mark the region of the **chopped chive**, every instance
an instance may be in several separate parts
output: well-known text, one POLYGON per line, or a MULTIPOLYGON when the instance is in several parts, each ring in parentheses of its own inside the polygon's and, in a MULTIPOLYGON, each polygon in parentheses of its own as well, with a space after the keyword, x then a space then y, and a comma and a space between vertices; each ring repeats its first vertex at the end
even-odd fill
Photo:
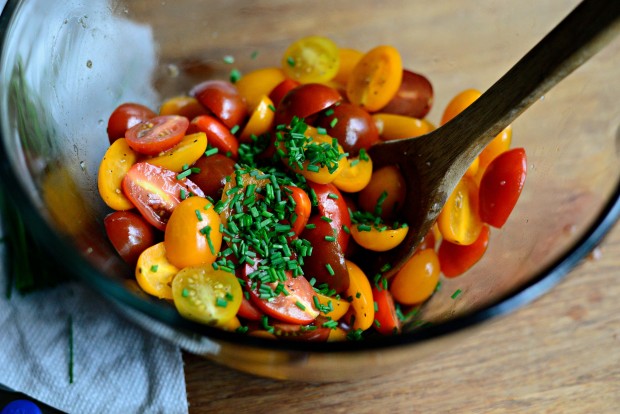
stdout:
POLYGON ((223 57, 223 61, 228 64, 230 64, 234 63, 235 60, 233 56, 229 55, 227 55, 223 57))
POLYGON ((338 121, 338 118, 333 118, 330 122, 330 127, 333 128, 337 125, 338 121))
POLYGON ((68 365, 69 382, 71 385, 74 381, 74 333, 73 320, 72 315, 69 315, 68 326, 69 324, 69 367, 68 365))
POLYGON ((331 223, 332 221, 332 219, 326 216, 322 216, 319 218, 323 221, 328 222, 326 223, 331 223))
POLYGON ((240 128, 239 125, 234 125, 232 129, 231 127, 230 133, 231 131, 231 135, 232 133, 233 135, 237 133, 240 128))
POLYGON ((462 290, 461 289, 457 289, 451 296, 452 299, 456 299, 462 292, 462 290))
POLYGON ((218 148, 214 147, 205 151, 205 156, 209 156, 214 155, 218 153, 218 148))
POLYGON ((241 72, 237 69, 232 69, 230 72, 229 79, 230 77, 230 82, 234 84, 235 83, 242 77, 241 72))
POLYGON ((357 227, 358 231, 371 231, 372 227, 368 225, 364 224, 359 224, 357 227))
POLYGON ((330 108, 326 110, 325 113, 326 116, 330 116, 334 114, 334 109, 332 108, 330 108))
POLYGON ((290 67, 294 67, 295 65, 295 61, 293 57, 292 56, 288 56, 290 57, 287 57, 287 63, 290 67))
POLYGON ((325 235, 324 240, 331 242, 335 242, 336 240, 337 239, 333 236, 326 236, 325 235))
POLYGON ((325 263, 325 266, 328 272, 332 277, 333 275, 334 277, 335 273, 332 267, 328 262, 326 265, 325 263))
POLYGON ((152 265, 150 269, 152 273, 153 272, 157 272, 158 270, 158 266, 159 265, 155 264, 153 265, 152 265))
POLYGON ((295 304, 299 309, 304 310, 306 309, 306 306, 302 303, 300 301, 296 301, 295 304))
POLYGON ((196 216, 199 221, 202 221, 203 219, 201 213, 197 208, 195 211, 196 216))
POLYGON ((336 200, 339 198, 337 194, 333 193, 329 193, 328 196, 328 198, 336 200))
POLYGON ((268 107, 271 111, 276 112, 276 107, 272 104, 271 103, 268 107))
POLYGON ((176 176, 177 180, 182 180, 188 177, 192 172, 190 169, 185 169, 187 170, 183 171, 176 176))
POLYGON ((225 299, 221 297, 217 297, 216 299, 216 303, 215 303, 217 307, 227 307, 228 303, 229 302, 225 299))
POLYGON ((258 57, 259 52, 256 50, 252 52, 251 55, 250 54, 251 59, 256 59, 257 55, 258 57))
POLYGON ((351 234, 350 228, 347 225, 343 224, 342 227, 343 231, 347 234, 351 234))

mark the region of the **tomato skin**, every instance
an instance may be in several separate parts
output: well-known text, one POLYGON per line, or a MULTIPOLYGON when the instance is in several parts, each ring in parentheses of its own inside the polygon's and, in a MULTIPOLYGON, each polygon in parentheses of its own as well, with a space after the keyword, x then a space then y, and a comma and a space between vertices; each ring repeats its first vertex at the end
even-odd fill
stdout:
POLYGON ((204 153, 207 148, 207 139, 206 134, 199 132, 195 134, 188 134, 175 146, 155 157, 147 159, 146 162, 180 173, 186 166, 193 165, 204 153))
POLYGON ((349 242, 350 236, 343 228, 343 226, 351 227, 351 220, 347 204, 344 198, 335 185, 331 184, 320 184, 309 182, 307 183, 316 195, 318 202, 318 210, 320 216, 324 216, 330 219, 332 228, 337 230, 337 241, 341 248, 345 252, 349 242))
POLYGON ((111 144, 119 138, 124 138, 127 130, 134 126, 157 116, 157 114, 149 108, 143 105, 134 103, 123 103, 113 111, 108 121, 107 132, 110 144, 111 144))
POLYGON ((105 154, 100 164, 98 172, 98 191, 103 201, 111 208, 115 210, 128 210, 135 207, 122 191, 122 183, 125 176, 131 167, 137 162, 139 155, 128 146, 125 138, 119 138, 110 145, 105 154))
POLYGON ((378 129, 381 141, 386 141, 418 137, 428 133, 435 129, 433 125, 428 121, 424 119, 420 119, 402 115, 381 112, 373 114, 372 117, 378 129))
POLYGON ((457 244, 465 245, 472 244, 478 237, 483 226, 480 216, 479 209, 479 190, 473 178, 465 174, 458 183, 443 207, 438 217, 437 221, 438 227, 444 239, 457 244))
POLYGON ((208 144, 218 149, 223 155, 229 152, 235 160, 238 156, 239 143, 236 137, 231 133, 229 128, 221 122, 216 117, 209 115, 202 115, 193 119, 189 126, 188 133, 204 132, 207 136, 208 144))
POLYGON ((340 162, 345 164, 342 171, 332 182, 339 190, 350 193, 354 192, 358 192, 365 188, 371 180, 373 167, 372 161, 369 156, 367 160, 358 159, 360 157, 350 158, 351 159, 343 158, 340 162))
POLYGON ((282 58, 282 68, 287 77, 298 81, 302 83, 323 82, 329 81, 335 76, 338 71, 339 63, 339 53, 337 45, 330 39, 322 36, 309 36, 297 40, 290 45, 285 52, 282 58))
POLYGON ((125 132, 125 138, 130 148, 139 153, 149 155, 156 155, 171 148, 180 142, 184 137, 189 125, 188 119, 182 116, 176 115, 165 115, 156 117, 135 125, 125 132))
POLYGON ((443 125, 449 121, 461 112, 477 99, 481 96, 481 92, 475 89, 468 89, 459 93, 453 97, 444 110, 441 121, 440 125, 443 125))
POLYGON ((341 101, 342 98, 338 91, 326 85, 314 83, 310 83, 301 85, 289 91, 282 99, 277 107, 275 117, 275 125, 288 125, 295 116, 299 118, 305 119, 341 101))
POLYGON ((379 140, 379 134, 374 121, 368 112, 358 106, 348 103, 340 103, 342 104, 332 107, 333 113, 328 116, 323 116, 319 121, 319 125, 326 129, 327 134, 332 137, 337 138, 344 151, 353 156, 357 155, 362 148, 367 149, 379 140), (333 121, 336 124, 332 127, 333 121))
POLYGON ((159 115, 182 115, 190 120, 200 115, 206 114, 207 110, 200 104, 196 98, 188 96, 177 96, 167 100, 161 105, 159 115))
POLYGON ((415 253, 392 279, 389 290, 397 302, 406 305, 414 305, 423 302, 429 298, 434 292, 440 276, 440 264, 437 255, 433 249, 425 249, 415 253))
POLYGON ((400 115, 409 116, 415 118, 421 119, 425 117, 431 109, 433 102, 433 88, 431 82, 423 75, 407 70, 403 70, 402 79, 400 86, 394 97, 379 111, 400 115))
POLYGON ((232 83, 221 80, 207 80, 197 85, 191 90, 190 95, 194 96, 200 103, 212 113, 229 129, 235 126, 241 126, 247 115, 247 107, 245 101, 232 83))
POLYGON ((311 202, 309 197, 305 191, 299 187, 285 186, 287 192, 295 203, 295 208, 294 212, 297 216, 295 222, 291 224, 291 229, 296 235, 300 235, 307 223, 311 213, 311 202))
POLYGON ((443 240, 438 249, 438 255, 440 264, 440 268, 445 277, 450 278, 456 277, 462 274, 469 269, 482 258, 487 249, 488 245, 490 231, 488 226, 484 226, 475 242, 465 246, 456 244, 443 240))
POLYGON ((351 235, 358 244, 366 249, 379 252, 390 250, 399 245, 403 241, 407 234, 409 229, 408 227, 402 227, 394 229, 389 228, 381 231, 373 227, 368 231, 360 231, 359 226, 355 225, 351 229, 351 235))
POLYGON ((522 148, 514 148, 501 154, 491 162, 485 171, 480 184, 480 216, 483 222, 487 223, 496 228, 500 228, 504 225, 517 202, 523 188, 525 182, 527 171, 527 162, 525 150, 522 148))
POLYGON ((353 318, 352 327, 354 329, 368 330, 371 327, 375 318, 375 314, 372 291, 372 288, 367 277, 361 269, 354 263, 347 260, 346 263, 347 269, 350 275, 351 282, 344 295, 351 303, 349 310, 344 318, 349 324, 353 318))
POLYGON ((401 332, 401 322, 396 313, 394 300, 389 290, 384 289, 380 289, 376 286, 372 286, 372 295, 377 308, 375 312, 375 319, 374 328, 380 333, 384 335, 393 335, 401 332))
POLYGON ((359 194, 359 204, 361 209, 366 211, 373 212, 383 192, 388 193, 382 205, 381 213, 379 214, 382 219, 387 220, 394 218, 403 206, 406 195, 406 184, 399 169, 394 166, 386 166, 373 172, 369 183, 359 194))
POLYGON ((358 50, 345 48, 339 48, 339 56, 340 62, 338 72, 333 80, 344 85, 346 85, 352 71, 355 66, 363 56, 364 54, 358 50))
POLYGON ((249 300, 244 297, 242 299, 240 307, 237 316, 247 320, 256 321, 260 321, 264 314, 249 300))
POLYGON ((267 96, 263 96, 256 105, 248 121, 239 136, 240 142, 253 143, 252 136, 259 136, 269 132, 272 126, 275 115, 274 111, 272 110, 273 106, 272 101, 267 96))
POLYGON ((293 89, 301 85, 301 83, 297 81, 290 79, 285 79, 282 81, 272 89, 268 96, 276 108, 280 105, 280 103, 286 94, 293 89))
POLYGON ((308 221, 308 225, 312 225, 316 228, 307 228, 301 233, 300 238, 310 241, 312 248, 312 253, 309 257, 305 258, 303 268, 304 274, 315 278, 318 284, 326 284, 337 293, 345 291, 349 286, 349 277, 344 256, 344 251, 341 244, 336 241, 331 241, 325 240, 325 236, 334 236, 334 227, 315 214, 308 221), (333 271, 333 275, 329 272, 326 266, 328 263, 333 271))
POLYGON ((216 154, 208 156, 203 156, 196 161, 194 167, 200 168, 200 172, 191 175, 192 181, 204 192, 205 196, 208 196, 215 200, 220 200, 222 191, 226 183, 226 178, 234 173, 235 160, 220 154, 216 154))
POLYGON ((173 279, 180 270, 167 260, 164 242, 160 242, 149 247, 142 252, 139 257, 135 269, 135 275, 136 281, 142 290, 150 295, 154 296, 161 299, 173 300, 172 290, 170 285, 173 279))
POLYGON ((141 253, 147 248, 156 243, 156 232, 153 226, 148 223, 142 216, 131 211, 117 211, 107 215, 104 219, 104 225, 108 238, 123 260, 132 266, 135 266, 141 253))
POLYGON ((123 192, 148 222, 160 230, 165 230, 166 224, 173 210, 181 201, 181 189, 188 195, 192 194, 203 197, 205 196, 201 189, 188 179, 178 180, 175 172, 143 162, 138 162, 132 166, 123 179, 122 186, 123 192))
POLYGON ((235 83, 235 85, 240 94, 246 101, 249 111, 254 111, 264 97, 270 93, 275 87, 285 80, 285 76, 281 68, 268 67, 266 68, 258 69, 243 75, 240 80, 235 83))

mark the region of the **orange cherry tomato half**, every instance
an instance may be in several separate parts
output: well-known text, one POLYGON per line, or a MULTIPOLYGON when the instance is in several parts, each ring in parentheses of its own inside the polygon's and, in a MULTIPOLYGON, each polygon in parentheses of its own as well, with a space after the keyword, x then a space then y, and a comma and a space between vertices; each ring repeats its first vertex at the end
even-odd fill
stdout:
POLYGON ((389 103, 391 99, 395 96, 401 84, 403 67, 401 57, 397 49, 391 46, 378 46, 366 53, 359 61, 354 68, 348 80, 346 90, 349 101, 354 104, 360 106, 370 112, 377 111, 389 103))
POLYGON ((272 102, 267 96, 263 96, 255 106, 249 119, 239 136, 240 142, 252 143, 252 136, 259 136, 267 132, 271 129, 275 115, 272 102))
POLYGON ((227 81, 219 80, 207 80, 197 85, 191 90, 190 95, 193 96, 219 120, 230 129, 236 126, 241 126, 247 115, 247 107, 245 101, 233 84, 227 81))
POLYGON ((429 121, 402 115, 386 113, 380 112, 382 113, 375 113, 372 117, 376 125, 380 135, 381 140, 385 141, 419 137, 432 131, 436 128, 432 125, 429 121))
POLYGON ((182 116, 174 115, 167 115, 155 117, 140 123, 130 128, 125 134, 126 141, 130 148, 139 153, 149 155, 156 155, 171 148, 180 142, 185 135, 189 125, 188 119, 182 116))
POLYGON ((124 103, 117 107, 112 113, 108 121, 107 132, 109 138, 110 144, 119 138, 124 138, 127 130, 134 126, 157 116, 157 114, 147 107, 143 105, 134 103, 124 103))
POLYGON ((475 89, 468 89, 463 91, 458 94, 449 102, 444 111, 441 121, 440 125, 443 125, 453 118, 461 112, 477 99, 481 96, 481 92, 475 89))
POLYGON ((436 252, 432 249, 427 249, 416 252, 393 278, 390 285, 390 291, 397 302, 406 305, 414 305, 425 301, 433 294, 439 280, 440 272, 440 263, 436 252))
POLYGON ((395 229, 387 228, 384 230, 379 230, 373 226, 370 230, 361 231, 357 224, 350 229, 352 238, 362 247, 369 250, 380 252, 390 250, 399 245, 403 241, 407 234, 409 229, 408 227, 400 227, 395 229))
POLYGON ((393 297, 389 290, 383 289, 373 286, 372 293, 373 298, 376 305, 374 327, 376 331, 384 335, 393 335, 399 333, 401 330, 401 322, 397 315, 393 297))
POLYGON ((459 182, 448 199, 437 219, 437 223, 440 231, 444 239, 456 244, 467 245, 472 244, 478 237, 483 226, 479 212, 479 207, 478 188, 473 178, 465 175, 459 182))
POLYGON ((245 99, 249 111, 254 111, 255 109, 263 99, 263 97, 268 95, 273 89, 286 78, 281 68, 269 67, 255 70, 245 74, 235 84, 239 94, 245 99))
POLYGON ((205 197, 201 189, 188 179, 179 180, 175 172, 143 162, 138 162, 131 167, 123 179, 122 186, 123 192, 148 222, 160 230, 165 230, 166 224, 175 207, 179 204, 184 196, 195 195, 205 197))
POLYGON ((441 271, 446 277, 451 278, 461 275, 479 261, 487 250, 490 232, 488 226, 483 226, 479 236, 474 243, 467 245, 460 245, 448 242, 447 240, 443 240, 438 250, 438 254, 441 271))
POLYGON ((137 161, 139 155, 128 146, 125 138, 119 138, 112 143, 108 148, 100 164, 98 172, 98 191, 103 201, 111 208, 115 210, 128 210, 135 207, 122 191, 122 183, 125 176, 128 171, 137 161))
POLYGON ((394 218, 403 206, 406 195, 406 185, 403 177, 398 168, 394 166, 387 166, 373 172, 370 182, 364 189, 359 192, 359 205, 362 210, 375 213, 377 203, 384 197, 379 214, 384 220, 394 218), (385 191, 386 196, 382 196, 385 191))
POLYGON ((332 183, 339 189, 342 191, 351 193, 358 192, 365 188, 371 180, 373 166, 372 161, 369 156, 366 160, 356 157, 349 159, 345 158, 339 161, 344 165, 341 173, 336 177, 332 183))
POLYGON ((501 154, 491 162, 485 171, 480 184, 480 216, 483 221, 497 228, 501 228, 504 225, 516 204, 523 188, 525 182, 527 170, 527 163, 525 150, 522 148, 515 148, 501 154))
POLYGON ((512 127, 508 126, 497 135, 483 150, 478 157, 480 161, 479 170, 483 173, 489 164, 500 154, 506 151, 510 148, 512 137, 512 127))
POLYGON ((186 117, 190 120, 200 115, 206 114, 207 110, 200 104, 196 98, 188 96, 176 96, 165 101, 160 108, 160 115, 178 115, 186 117))
POLYGON ((351 305, 345 317, 348 323, 352 323, 352 328, 357 329, 366 330, 371 327, 375 318, 375 313, 372 288, 368 279, 364 272, 354 263, 347 260, 346 264, 350 277, 350 284, 343 296, 349 300, 351 305))
POLYGON ((355 66, 363 56, 365 54, 357 50, 345 48, 339 48, 339 57, 340 63, 338 71, 333 80, 343 85, 346 85, 352 71, 355 66))
POLYGON ((311 202, 309 197, 305 191, 299 187, 289 186, 284 186, 285 190, 296 207, 294 209, 295 219, 291 226, 291 230, 297 235, 301 234, 307 223, 311 213, 311 202))
POLYGON ((229 128, 221 122, 216 117, 209 115, 201 115, 192 120, 188 130, 191 133, 202 132, 206 134, 208 143, 210 146, 217 148, 220 153, 224 155, 230 152, 231 157, 235 160, 238 156, 239 143, 236 137, 231 133, 229 128))

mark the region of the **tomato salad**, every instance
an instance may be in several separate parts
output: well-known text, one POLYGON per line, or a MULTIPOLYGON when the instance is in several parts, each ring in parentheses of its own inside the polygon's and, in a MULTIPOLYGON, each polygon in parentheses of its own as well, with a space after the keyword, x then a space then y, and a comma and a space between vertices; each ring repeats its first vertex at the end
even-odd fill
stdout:
MULTIPOLYGON (((426 117, 433 104, 433 89, 427 77, 403 68, 400 53, 392 46, 378 46, 366 52, 339 47, 327 37, 311 36, 294 41, 284 53, 280 65, 259 69, 230 80, 206 80, 184 95, 163 101, 158 113, 142 105, 128 102, 115 109, 107 123, 110 145, 101 162, 98 179, 99 195, 113 211, 103 219, 108 236, 121 257, 135 268, 135 282, 145 293, 172 302, 182 316, 199 322, 250 335, 313 341, 357 340, 372 334, 398 334, 408 313, 432 297, 442 276, 450 278, 463 274, 484 256, 492 227, 502 228, 516 203, 526 178, 526 157, 523 148, 511 148, 512 128, 505 129, 485 148, 458 184, 435 224, 410 260, 392 277, 366 274, 354 261, 366 249, 381 253, 400 245, 409 229, 398 217, 405 201, 405 184, 397 166, 375 170, 367 150, 378 142, 419 136, 435 129, 426 117)), ((472 88, 459 94, 446 106, 441 123, 447 122, 481 95, 472 88)))

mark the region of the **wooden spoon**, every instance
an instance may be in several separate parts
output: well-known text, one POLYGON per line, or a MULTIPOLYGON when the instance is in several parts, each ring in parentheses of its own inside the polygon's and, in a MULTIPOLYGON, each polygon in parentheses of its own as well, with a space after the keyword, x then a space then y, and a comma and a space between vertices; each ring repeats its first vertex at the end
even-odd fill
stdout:
POLYGON ((388 165, 398 165, 406 183, 406 207, 400 212, 410 229, 406 238, 396 249, 382 253, 364 253, 362 260, 370 276, 387 264, 392 268, 383 274, 390 277, 404 264, 430 229, 452 191, 469 166, 490 141, 547 91, 600 50, 620 31, 620 0, 586 0, 579 5, 500 79, 464 111, 440 128, 421 137, 386 142, 371 147, 370 153, 375 169, 388 165))

